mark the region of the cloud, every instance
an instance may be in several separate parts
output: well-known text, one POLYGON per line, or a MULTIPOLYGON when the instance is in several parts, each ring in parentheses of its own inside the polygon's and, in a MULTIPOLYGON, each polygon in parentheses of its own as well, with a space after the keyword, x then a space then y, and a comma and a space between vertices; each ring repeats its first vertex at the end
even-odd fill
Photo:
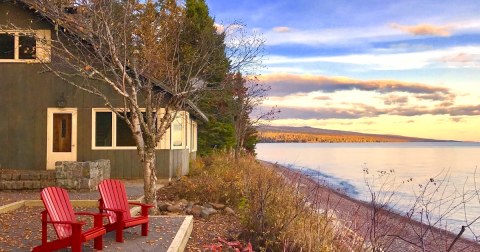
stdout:
POLYGON ((414 96, 418 99, 431 100, 435 101, 442 100, 445 98, 445 95, 441 93, 435 92, 437 93, 423 94, 416 95, 414 96))
POLYGON ((215 23, 214 22, 214 26, 216 30, 217 34, 220 34, 224 32, 225 30, 225 26, 221 24, 215 23))
POLYGON ((373 50, 358 54, 351 54, 335 56, 286 57, 284 56, 270 56, 266 59, 265 63, 270 66, 285 65, 295 65, 321 63, 335 63, 356 65, 362 68, 362 70, 396 70, 419 69, 430 67, 438 68, 445 67, 469 67, 478 68, 480 65, 480 45, 470 45, 468 46, 456 46, 430 50, 414 51, 383 51, 373 50), (457 56, 463 54, 471 54, 473 61, 459 61, 457 56), (454 66, 449 60, 456 59, 454 66))
POLYGON ((283 26, 278 26, 280 27, 275 27, 272 29, 274 32, 281 33, 287 33, 292 31, 293 30, 289 27, 283 26))
POLYGON ((451 91, 448 88, 425 85, 426 84, 404 82, 392 80, 370 80, 364 81, 341 77, 331 77, 316 75, 276 74, 267 74, 259 78, 271 87, 269 94, 279 96, 298 93, 305 93, 319 91, 326 93, 331 93, 341 91, 355 90, 366 91, 374 91, 379 93, 402 92, 417 94, 447 94, 451 91))
POLYGON ((459 52, 453 54, 444 56, 438 59, 438 61, 450 67, 476 67, 480 66, 480 54, 476 53, 477 54, 463 52, 459 52))
POLYGON ((462 117, 453 117, 449 119, 454 122, 458 122, 457 123, 462 121, 464 118, 462 117))
MULTIPOLYGON (((349 108, 341 107, 316 108, 294 107, 280 107, 280 113, 278 116, 279 119, 317 119, 321 120, 326 119, 348 119, 371 118, 386 115, 404 116, 409 117, 427 115, 445 115, 457 118, 468 116, 480 116, 480 105, 466 105, 454 106, 447 108, 440 107, 436 108, 416 107, 408 107, 386 108, 381 109, 370 105, 354 103, 349 108)), ((455 121, 460 119, 451 119, 455 121)), ((407 123, 413 122, 412 120, 407 123)))
POLYGON ((446 37, 451 35, 452 27, 448 26, 436 26, 428 24, 421 24, 409 26, 405 25, 401 25, 396 23, 393 23, 389 25, 395 29, 397 29, 415 36, 426 36, 424 35, 433 36, 441 36, 446 37))
POLYGON ((315 99, 313 100, 323 100, 323 101, 327 100, 331 100, 332 98, 329 96, 318 96, 313 98, 315 99))
POLYGON ((390 41, 397 40, 402 37, 402 34, 396 31, 383 27, 350 27, 348 28, 318 29, 305 29, 307 30, 290 29, 287 37, 284 33, 274 29, 268 31, 264 33, 267 45, 278 45, 293 44, 315 46, 321 45, 350 46, 353 44, 362 44, 370 42, 390 41))
POLYGON ((359 107, 350 109, 340 108, 311 108, 289 107, 281 107, 280 112, 277 116, 278 119, 293 119, 291 118, 300 119, 356 119, 364 117, 376 117, 380 112, 373 107, 368 106, 359 107))
POLYGON ((408 96, 407 96, 389 95, 388 96, 384 98, 384 104, 387 105, 398 105, 398 104, 402 105, 408 103, 409 99, 408 96))
POLYGON ((461 63, 468 63, 474 61, 474 55, 462 52, 459 53, 454 55, 449 55, 441 58, 440 61, 448 63, 450 62, 461 63))

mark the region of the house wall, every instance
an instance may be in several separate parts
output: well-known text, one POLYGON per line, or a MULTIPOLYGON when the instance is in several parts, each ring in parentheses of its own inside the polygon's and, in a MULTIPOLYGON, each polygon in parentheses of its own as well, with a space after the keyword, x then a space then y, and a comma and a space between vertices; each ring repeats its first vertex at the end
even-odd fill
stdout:
MULTIPOLYGON (((105 106, 103 100, 80 90, 64 82, 57 77, 50 73, 45 73, 42 64, 10 63, 0 63, 0 167, 5 168, 31 170, 46 170, 47 134, 47 107, 57 107, 57 101, 63 94, 67 100, 66 108, 78 108, 77 161, 86 161, 102 159, 109 159, 111 163, 111 178, 141 178, 143 174, 136 150, 92 150, 91 136, 92 132, 92 108, 100 108, 105 106)), ((8 25, 12 24, 18 27, 28 27, 34 29, 51 29, 50 25, 32 12, 12 3, 0 1, 0 25, 8 25)), ((189 150, 157 150, 157 177, 168 178, 177 174, 186 174, 188 170, 188 163, 189 150)), ((52 52, 52 60, 54 60, 54 52, 52 52)))

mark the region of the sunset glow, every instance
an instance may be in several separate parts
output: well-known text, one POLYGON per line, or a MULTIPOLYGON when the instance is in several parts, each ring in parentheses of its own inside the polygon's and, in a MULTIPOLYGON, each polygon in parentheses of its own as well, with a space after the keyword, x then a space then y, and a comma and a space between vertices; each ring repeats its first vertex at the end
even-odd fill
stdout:
POLYGON ((217 23, 224 25, 240 19, 252 30, 263 34, 266 44, 265 69, 261 69, 261 81, 271 86, 269 98, 265 103, 265 107, 277 106, 282 112, 270 124, 286 126, 305 126, 380 134, 389 134, 449 140, 480 141, 480 20, 478 16, 480 5, 474 0, 448 1, 421 0, 416 1, 234 1, 209 0, 208 4, 217 23))

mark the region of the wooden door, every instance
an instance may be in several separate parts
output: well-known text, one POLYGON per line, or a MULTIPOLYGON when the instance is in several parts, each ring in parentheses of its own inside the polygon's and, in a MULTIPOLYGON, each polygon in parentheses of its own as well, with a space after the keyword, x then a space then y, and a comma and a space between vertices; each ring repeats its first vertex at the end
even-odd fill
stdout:
POLYGON ((53 116, 53 152, 71 152, 72 128, 71 129, 72 123, 72 114, 69 113, 65 114, 54 113, 53 116))
POLYGON ((47 112, 47 169, 55 169, 55 162, 60 161, 76 161, 77 155, 76 151, 77 131, 77 110, 74 108, 49 108, 47 112))

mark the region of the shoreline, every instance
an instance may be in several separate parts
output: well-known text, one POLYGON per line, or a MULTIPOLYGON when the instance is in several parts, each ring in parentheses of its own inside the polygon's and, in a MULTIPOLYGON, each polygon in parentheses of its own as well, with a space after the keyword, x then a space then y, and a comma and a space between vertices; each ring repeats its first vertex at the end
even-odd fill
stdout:
POLYGON ((421 251, 422 247, 429 251, 447 251, 451 244, 455 241, 451 251, 480 251, 480 244, 477 242, 464 237, 457 238, 457 234, 420 222, 402 214, 384 205, 374 205, 368 202, 361 201, 343 193, 339 190, 305 175, 300 171, 267 161, 257 160, 263 165, 274 169, 278 171, 284 176, 294 183, 298 184, 307 193, 309 200, 316 209, 322 210, 329 215, 333 214, 334 218, 341 222, 342 228, 353 231, 355 235, 362 238, 363 242, 367 241, 371 244, 373 243, 380 244, 385 247, 385 251, 421 251))

